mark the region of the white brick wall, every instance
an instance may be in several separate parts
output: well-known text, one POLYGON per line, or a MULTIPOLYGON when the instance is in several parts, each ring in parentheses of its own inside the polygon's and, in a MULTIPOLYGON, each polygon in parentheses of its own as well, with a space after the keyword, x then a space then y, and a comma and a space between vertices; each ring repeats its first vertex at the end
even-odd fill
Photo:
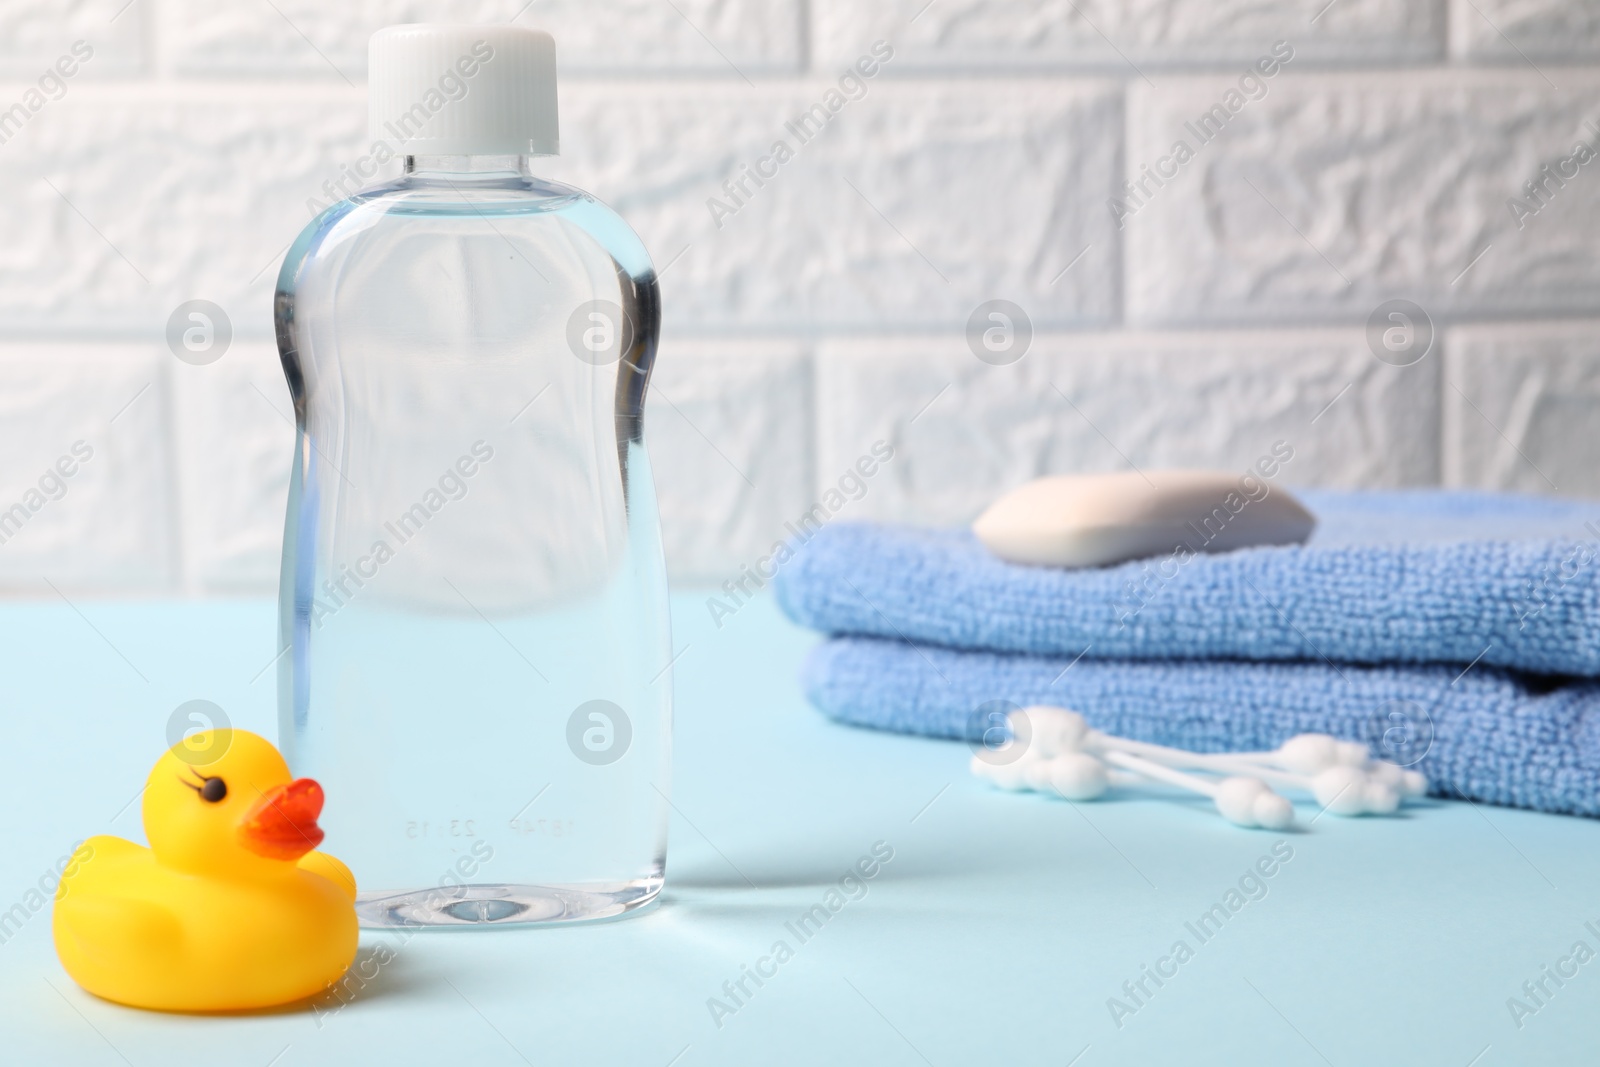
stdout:
POLYGON ((43 343, 0 345, 0 456, 5 457, 0 492, 0 589, 47 595, 166 587, 178 578, 170 429, 174 413, 163 372, 171 357, 158 345, 43 343))
POLYGON ((724 577, 766 554, 784 521, 793 519, 812 505, 812 370, 804 345, 791 340, 741 339, 679 341, 658 365, 647 406, 647 439, 651 452, 668 554, 678 575, 724 577))
POLYGON ((1524 57, 1559 62, 1590 62, 1600 56, 1600 9, 1590 3, 1568 0, 1452 0, 1451 21, 1451 50, 1454 55, 1472 60, 1520 63, 1524 57))
POLYGON ((817 56, 824 67, 842 65, 877 38, 903 43, 906 61, 895 71, 997 70, 1026 68, 1068 71, 1089 67, 1137 77, 1140 67, 1238 66, 1251 62, 1274 41, 1283 37, 1303 47, 1306 59, 1355 66, 1433 59, 1444 51, 1444 21, 1442 0, 1339 0, 1318 14, 1324 3, 1287 3, 1282 0, 941 0, 931 5, 925 0, 813 0, 817 56))
MULTIPOLYGON (((474 23, 504 22, 533 6, 522 0, 276 0, 174 0, 161 6, 158 24, 170 69, 183 74, 230 77, 261 76, 359 81, 365 77, 367 40, 375 30, 395 23, 456 21, 474 23)), ((560 44, 559 63, 564 72, 597 72, 626 77, 645 72, 727 74, 732 66, 748 75, 799 72, 803 41, 799 0, 617 0, 541 0, 521 21, 552 32, 560 44)))
POLYGON ((1115 85, 1066 79, 994 79, 962 84, 870 82, 865 98, 852 102, 737 212, 717 223, 707 205, 726 175, 766 154, 789 120, 820 100, 833 82, 810 78, 751 88, 736 79, 646 86, 573 82, 563 96, 563 158, 543 170, 601 195, 637 228, 660 267, 682 254, 662 282, 666 333, 732 329, 794 332, 962 327, 975 303, 999 292, 1032 306, 1041 322, 1063 325, 1110 322, 1117 313, 1117 241, 1103 202, 1115 189, 1120 101, 1115 85), (1079 266, 1053 284, 1052 279, 1086 246, 1090 251, 1079 266))
POLYGON ((818 356, 819 476, 836 478, 878 439, 892 443, 897 454, 855 509, 860 518, 938 523, 968 522, 994 498, 996 485, 1014 485, 1051 472, 1158 466, 1209 466, 1244 470, 1282 440, 1296 450, 1281 476, 1293 484, 1355 487, 1434 484, 1438 479, 1438 363, 1430 359, 1402 369, 1373 360, 1360 330, 1227 333, 1048 334, 1036 336, 1025 358, 1008 366, 991 366, 974 359, 963 338, 886 342, 854 340, 824 343, 818 356))
POLYGON ((1446 386, 1443 396, 1447 484, 1600 497, 1600 466, 1596 462, 1595 438, 1600 427, 1600 322, 1577 321, 1556 324, 1466 327, 1452 333, 1446 364, 1446 386))
POLYGON ((59 0, 29 3, 8 0, 0 5, 0 77, 30 81, 38 77, 80 38, 92 46, 95 55, 82 69, 82 78, 136 77, 146 68, 148 55, 141 20, 136 13, 123 10, 126 0, 59 0))
POLYGON ((1293 65, 1268 83, 1264 98, 1247 103, 1210 143, 1202 144, 1188 128, 1236 83, 1228 77, 1177 78, 1129 89, 1129 169, 1157 163, 1180 137, 1194 145, 1195 158, 1126 219, 1129 317, 1146 323, 1358 320, 1391 296, 1413 299, 1436 314, 1466 316, 1588 312, 1600 307, 1600 258, 1590 252, 1600 221, 1600 163, 1582 168, 1538 215, 1518 221, 1505 204, 1545 165, 1567 155, 1579 139, 1600 145, 1600 133, 1583 125, 1600 118, 1600 78, 1590 71, 1563 70, 1556 90, 1532 69, 1292 75, 1293 65), (1462 272, 1485 247, 1491 249, 1470 271, 1462 272))
POLYGON ((679 581, 721 581, 758 556, 880 437, 897 450, 845 516, 963 522, 999 491, 1039 473, 1179 463, 1242 466, 1281 438, 1297 450, 1283 477, 1296 485, 1464 485, 1600 496, 1600 199, 1600 163, 1579 158, 1600 142, 1600 14, 1572 0, 776 0, 203 0, 0 0, 0 377, 0 591, 31 595, 268 593, 275 581, 292 438, 288 397, 270 338, 270 295, 281 254, 341 167, 364 152, 365 38, 399 20, 520 21, 558 36, 564 156, 539 169, 592 190, 629 218, 664 268, 665 335, 648 424, 671 568, 679 581), (720 226, 706 204, 880 38, 895 54, 817 138, 720 226), (161 336, 174 306, 198 297, 226 307, 238 339, 220 363, 195 368, 170 357, 161 336), (1404 368, 1374 358, 1366 325, 1377 306, 1395 298, 1419 303, 1435 328, 1429 355, 1404 368), (1022 306, 1034 333, 1026 356, 1004 367, 978 360, 966 335, 974 308, 996 298, 1022 306), (80 439, 94 451, 52 500, 39 480, 80 439), (1294 53, 1270 79, 1240 80, 1280 40, 1294 53), (67 80, 46 76, 79 40, 94 51, 67 80), (44 103, 14 132, 2 115, 33 88, 44 103), (1206 139, 1188 127, 1216 105, 1226 121, 1206 139), (3 516, 19 502, 27 516, 11 534, 3 516))
POLYGON ((184 579, 187 590, 226 592, 271 589, 277 579, 281 546, 294 435, 294 411, 275 345, 263 342, 236 343, 215 365, 195 366, 172 360, 168 370, 175 406, 186 415, 175 426, 176 475, 181 505, 184 579))

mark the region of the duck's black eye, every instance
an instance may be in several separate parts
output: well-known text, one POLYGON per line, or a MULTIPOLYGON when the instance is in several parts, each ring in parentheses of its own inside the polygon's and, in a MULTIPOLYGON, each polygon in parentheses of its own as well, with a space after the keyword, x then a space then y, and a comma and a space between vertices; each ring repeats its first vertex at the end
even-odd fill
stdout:
POLYGON ((219 777, 207 777, 198 792, 202 799, 211 803, 221 802, 227 795, 227 787, 225 781, 219 777))

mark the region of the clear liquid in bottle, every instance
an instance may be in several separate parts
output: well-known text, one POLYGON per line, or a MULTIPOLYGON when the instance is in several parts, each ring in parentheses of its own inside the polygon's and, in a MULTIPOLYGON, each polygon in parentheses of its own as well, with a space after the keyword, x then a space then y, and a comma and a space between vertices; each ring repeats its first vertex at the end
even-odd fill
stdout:
POLYGON ((379 32, 373 43, 374 134, 384 127, 378 101, 406 100, 406 86, 429 84, 433 69, 456 70, 468 89, 407 144, 403 175, 328 208, 295 241, 280 272, 275 311, 278 342, 299 422, 280 585, 279 742, 295 772, 323 783, 328 847, 354 870, 364 925, 439 925, 569 921, 616 916, 649 904, 663 885, 669 782, 671 679, 665 572, 641 415, 660 322, 656 275, 642 244, 622 219, 584 192, 534 177, 529 156, 554 147, 553 50, 547 35, 506 27, 409 26, 379 32), (549 116, 515 94, 550 91, 549 116), (471 79, 458 58, 480 57, 471 79))

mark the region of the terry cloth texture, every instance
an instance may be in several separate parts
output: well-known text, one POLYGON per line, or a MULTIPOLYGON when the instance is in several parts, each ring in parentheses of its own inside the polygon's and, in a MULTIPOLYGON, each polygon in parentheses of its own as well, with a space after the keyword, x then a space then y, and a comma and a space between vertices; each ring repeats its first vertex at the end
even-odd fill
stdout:
POLYGON ((826 527, 813 535, 778 575, 778 600, 794 620, 834 636, 812 652, 803 679, 808 698, 828 715, 847 723, 939 737, 978 739, 992 709, 1041 703, 1075 708, 1099 730, 1205 752, 1273 748, 1297 733, 1316 731, 1368 742, 1375 754, 1421 769, 1437 793, 1555 812, 1600 815, 1600 504, 1484 492, 1302 492, 1320 524, 1307 545, 1148 559, 1104 568, 1069 570, 1011 565, 990 555, 969 532, 857 524, 826 527))
POLYGON ((1079 710, 1098 729, 1120 736, 1207 752, 1271 749, 1298 733, 1318 731, 1368 742, 1375 755, 1413 766, 1428 776, 1433 793, 1560 813, 1600 815, 1600 680, 1559 683, 1495 668, 1442 665, 1384 667, 1299 663, 1094 660, 961 651, 875 638, 833 638, 814 649, 804 669, 803 685, 810 700, 826 714, 842 722, 915 734, 980 741, 990 701, 1059 705, 1079 710))
POLYGON ((991 555, 969 531, 841 523, 817 531, 778 575, 778 600, 797 623, 825 632, 888 637, 965 649, 1098 658, 1298 660, 1366 664, 1472 663, 1554 674, 1600 676, 1600 503, 1474 492, 1300 493, 1320 524, 1306 545, 1151 558, 1103 568, 1070 570, 1009 564, 991 555))

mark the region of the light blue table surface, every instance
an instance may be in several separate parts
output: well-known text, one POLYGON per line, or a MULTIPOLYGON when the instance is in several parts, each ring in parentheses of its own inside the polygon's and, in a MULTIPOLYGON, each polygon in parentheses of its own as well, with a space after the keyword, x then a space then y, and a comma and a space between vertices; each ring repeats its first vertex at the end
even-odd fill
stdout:
MULTIPOLYGON (((676 598, 677 710, 673 837, 662 905, 629 921, 566 929, 428 932, 413 937, 342 1010, 201 1018, 141 1013, 94 999, 70 983, 52 953, 47 907, 0 946, 0 1063, 277 1066, 396 1063, 704 1065, 708 1064, 1335 1064, 1600 1064, 1600 960, 1560 965, 1579 939, 1600 948, 1600 833, 1596 821, 1433 802, 1403 818, 1349 821, 1327 815, 1294 835, 1235 829, 1203 806, 1140 798, 1081 805, 994 792, 967 776, 965 746, 836 727, 805 706, 794 677, 811 638, 759 600, 714 629, 698 595, 676 598), (788 928, 880 841, 894 856, 804 944, 788 928), (1281 841, 1294 855, 1203 944, 1188 927, 1281 841), (1108 1004, 1182 938, 1193 954, 1118 1027, 1108 1004), (707 1003, 782 940, 794 953, 719 1026, 707 1003), (1556 966, 1577 972, 1518 1027, 1506 1001, 1556 966)), ((216 701, 240 725, 274 735, 272 671, 256 677, 273 652, 274 608, 263 602, 65 604, 58 600, 0 607, 5 654, 0 911, 14 905, 74 840, 101 831, 141 837, 136 797, 176 705, 195 697, 216 701)))

